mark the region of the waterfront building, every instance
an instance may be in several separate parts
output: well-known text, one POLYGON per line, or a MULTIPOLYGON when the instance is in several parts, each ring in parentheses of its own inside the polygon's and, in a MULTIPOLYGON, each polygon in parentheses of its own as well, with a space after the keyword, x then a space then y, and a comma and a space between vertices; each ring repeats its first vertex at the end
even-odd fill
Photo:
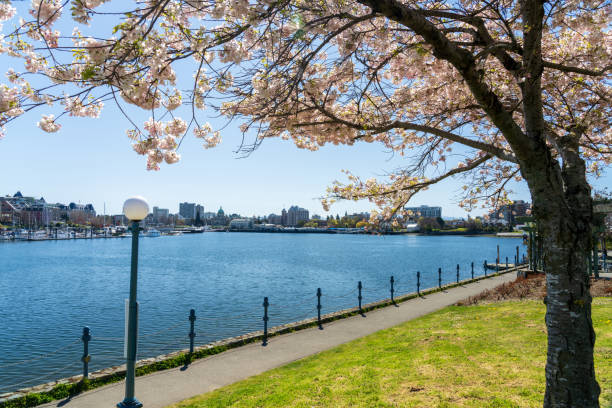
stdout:
POLYGON ((198 203, 195 208, 195 216, 197 217, 198 213, 199 214, 201 219, 205 218, 203 216, 205 212, 205 209, 203 205, 199 205, 198 203))
MULTIPOLYGON (((214 218, 210 219, 209 225, 220 226, 224 226, 228 225, 230 218, 226 216, 224 211, 221 206, 214 218)), ((238 218, 240 217, 236 217, 234 218, 238 218)))
POLYGON ((115 226, 122 225, 128 225, 128 221, 126 216, 122 214, 118 214, 116 215, 112 215, 111 218, 113 225, 117 225, 115 226))
POLYGON ((164 224, 168 223, 169 213, 169 209, 165 209, 154 206, 152 212, 152 221, 156 223, 159 223, 164 224))
POLYGON ((181 217, 183 217, 187 223, 191 222, 195 219, 196 213, 196 205, 197 204, 193 203, 184 202, 179 204, 179 213, 181 217))
POLYGON ((282 217, 283 216, 272 213, 273 214, 268 215, 267 220, 268 223, 271 224, 278 225, 282 225, 282 217))
POLYGON ((284 226, 288 225, 287 222, 287 211, 283 208, 282 212, 281 213, 281 222, 280 224, 284 226))
POLYGON ((230 221, 229 226, 230 230, 252 230, 254 225, 252 219, 248 219, 238 218, 230 221))
POLYGON ((37 227, 59 222, 65 222, 74 218, 78 218, 85 222, 91 221, 96 215, 95 210, 91 204, 84 205, 71 203, 72 204, 67 206, 60 203, 47 203, 43 197, 38 199, 33 197, 25 196, 19 191, 12 196, 0 197, 0 222, 7 223, 13 225, 22 225, 30 227, 37 227))
POLYGON ((309 223, 316 224, 316 227, 319 228, 323 228, 328 226, 328 222, 327 220, 319 219, 321 218, 317 219, 314 218, 310 220, 309 223))
POLYGON ((0 198, 0 223, 5 224, 9 224, 14 225, 18 222, 20 215, 20 210, 10 201, 4 198, 0 198))
POLYGON ((444 225, 450 227, 455 228, 459 228, 466 227, 467 225, 466 221, 462 218, 458 218, 460 219, 454 219, 444 220, 444 225))
POLYGON ((292 226, 296 226, 302 221, 307 222, 309 219, 309 210, 296 206, 292 206, 286 213, 286 223, 282 225, 292 226))
POLYGON ((95 209, 92 204, 78 204, 73 202, 68 205, 68 217, 71 222, 77 224, 85 224, 91 221, 96 215, 95 209))
POLYGON ((497 224, 512 225, 512 226, 516 225, 516 217, 527 216, 531 208, 531 204, 522 200, 517 200, 509 204, 503 205, 496 210, 490 213, 489 216, 490 223, 497 224))
POLYGON ((442 218, 442 208, 438 206, 431 207, 426 205, 422 205, 418 207, 405 207, 404 210, 412 212, 412 218, 416 219, 421 218, 442 218))
POLYGON ((268 223, 263 223, 259 224, 254 224, 253 227, 254 230, 258 231, 275 232, 280 230, 282 228, 277 225, 268 223))

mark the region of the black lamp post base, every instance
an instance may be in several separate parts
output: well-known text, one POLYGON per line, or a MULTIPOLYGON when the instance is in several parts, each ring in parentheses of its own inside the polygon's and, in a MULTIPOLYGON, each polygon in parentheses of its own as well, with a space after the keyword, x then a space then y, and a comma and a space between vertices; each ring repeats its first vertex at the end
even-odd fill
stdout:
POLYGON ((134 398, 135 399, 127 400, 127 399, 117 404, 117 408, 141 408, 144 406, 141 402, 134 398))

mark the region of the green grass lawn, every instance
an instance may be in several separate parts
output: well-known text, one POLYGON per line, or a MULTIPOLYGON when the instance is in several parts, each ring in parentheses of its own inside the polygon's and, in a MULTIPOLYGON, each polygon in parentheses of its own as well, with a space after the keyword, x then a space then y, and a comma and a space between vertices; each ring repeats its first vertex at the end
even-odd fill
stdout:
MULTIPOLYGON (((206 394, 175 404, 172 408, 229 407, 498 407, 540 407, 543 399, 546 334, 544 319, 545 306, 539 301, 512 301, 507 302, 465 307, 452 307, 377 333, 206 394)), ((593 308, 593 321, 597 335, 595 358, 597 377, 602 389, 601 408, 612 407, 612 298, 595 298, 593 308)))

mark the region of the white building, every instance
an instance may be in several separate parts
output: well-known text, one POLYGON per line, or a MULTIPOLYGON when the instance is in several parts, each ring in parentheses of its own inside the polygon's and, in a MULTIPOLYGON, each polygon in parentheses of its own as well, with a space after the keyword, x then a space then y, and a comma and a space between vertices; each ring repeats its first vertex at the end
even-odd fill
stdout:
POLYGON ((231 220, 229 226, 230 230, 249 230, 253 229, 253 220, 251 219, 242 219, 238 218, 240 219, 235 219, 231 220))
POLYGON ((412 212, 412 217, 416 219, 417 218, 436 218, 441 217, 442 211, 441 207, 437 206, 431 207, 426 205, 422 205, 418 207, 405 207, 404 209, 408 211, 412 212))

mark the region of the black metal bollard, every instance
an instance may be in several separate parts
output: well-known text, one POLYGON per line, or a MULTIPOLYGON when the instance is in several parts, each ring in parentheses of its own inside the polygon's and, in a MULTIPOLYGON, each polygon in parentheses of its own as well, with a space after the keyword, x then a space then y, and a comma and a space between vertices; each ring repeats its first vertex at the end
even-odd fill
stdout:
POLYGON ((189 319, 190 323, 190 331, 189 335, 190 341, 190 345, 189 352, 190 354, 194 352, 194 339, 196 335, 194 329, 195 322, 196 318, 195 311, 194 309, 190 309, 189 319))
POLYGON ((441 275, 442 273, 441 268, 438 268, 438 280, 440 290, 441 288, 441 280, 442 282, 441 275))
POLYGON ((317 291, 317 320, 319 329, 322 329, 321 314, 321 288, 318 288, 317 291))
POLYGON ((519 259, 519 246, 516 246, 516 260, 515 267, 518 267, 519 261, 520 257, 519 259))
POLYGON ((417 295, 420 296, 420 273, 421 272, 417 271, 417 295))
POLYGON ((496 262, 498 266, 501 261, 500 254, 500 249, 498 244, 497 246, 497 255, 496 262))
POLYGON ((474 262, 471 262, 471 278, 473 281, 474 277, 474 262))
POLYGON ((460 267, 459 264, 457 264, 456 269, 456 280, 458 284, 459 282, 460 267))
POLYGON ((390 278, 390 291, 391 301, 394 305, 395 304, 394 297, 394 278, 392 275, 390 278))
POLYGON ((362 283, 360 280, 358 283, 358 298, 359 312, 362 313, 363 313, 362 308, 362 283))
POLYGON ((263 341, 262 345, 265 346, 267 345, 267 336, 268 334, 267 329, 268 319, 269 321, 268 314, 268 305, 269 307, 268 297, 264 297, 263 308, 264 306, 264 318, 263 316, 264 328, 263 341))
POLYGON ((508 268, 508 257, 506 257, 506 271, 508 268))
POLYGON ((83 363, 83 379, 88 379, 88 364, 91 358, 88 352, 88 344, 91 339, 90 331, 90 327, 83 327, 83 334, 81 338, 83 342, 83 355, 81 359, 83 363))

